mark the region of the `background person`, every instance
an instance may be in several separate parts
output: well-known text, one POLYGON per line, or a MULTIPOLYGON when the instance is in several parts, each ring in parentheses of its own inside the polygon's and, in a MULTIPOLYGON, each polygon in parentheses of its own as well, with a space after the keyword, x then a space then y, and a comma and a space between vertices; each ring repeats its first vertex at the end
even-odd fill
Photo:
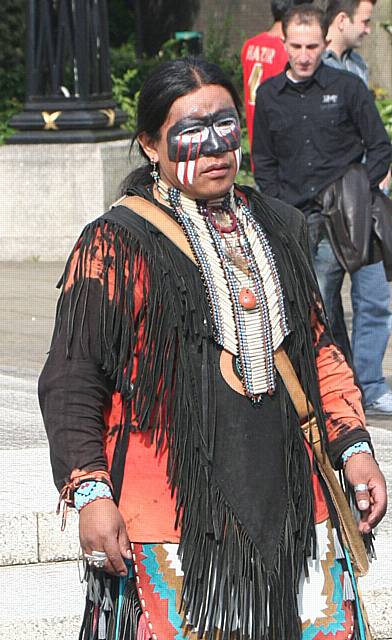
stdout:
MULTIPOLYGON (((353 314, 351 343, 355 370, 363 391, 368 415, 377 414, 392 414, 392 392, 385 380, 383 372, 383 360, 391 330, 391 316, 390 307, 391 297, 390 286, 386 278, 384 267, 380 257, 374 264, 365 266, 351 275, 351 297, 353 314), (372 348, 368 349, 371 341, 372 348)), ((377 0, 329 0, 326 10, 329 27, 327 39, 328 45, 323 57, 324 62, 332 67, 349 71, 356 74, 368 85, 368 67, 356 49, 361 46, 365 37, 370 33, 372 12, 377 0)), ((337 341, 343 330, 344 314, 340 293, 334 303, 336 311, 335 320, 332 329, 337 341)), ((390 170, 379 186, 384 190, 388 185, 390 177, 390 170)))
MULTIPOLYGON (((360 78, 352 74, 326 66, 321 60, 326 46, 327 23, 322 11, 309 5, 302 5, 289 11, 282 21, 289 61, 289 69, 263 84, 257 91, 253 152, 256 183, 263 192, 278 197, 300 208, 306 214, 312 246, 313 262, 331 325, 336 326, 339 311, 335 303, 340 293, 345 272, 335 257, 320 213, 322 208, 321 195, 324 190, 345 174, 351 164, 360 163, 366 151, 366 165, 371 188, 375 190, 388 171, 391 155, 391 148, 389 140, 371 95, 360 78)), ((336 339, 346 355, 350 358, 350 346, 344 322, 336 339)), ((365 402, 370 407, 376 398, 366 397, 365 402)))
POLYGON ((354 384, 352 372, 330 338, 324 322, 318 289, 308 262, 306 224, 296 209, 246 187, 233 187, 240 162, 240 102, 235 89, 219 68, 203 60, 187 58, 163 63, 148 79, 140 92, 136 137, 146 163, 127 180, 126 195, 114 208, 90 224, 82 232, 66 265, 51 349, 39 382, 40 401, 49 440, 54 477, 63 497, 80 511, 80 542, 87 564, 88 587, 81 639, 115 640, 120 637, 172 640, 181 636, 212 638, 220 628, 224 639, 234 634, 242 640, 259 640, 263 637, 305 638, 323 637, 330 640, 343 628, 358 640, 362 608, 355 591, 355 579, 348 562, 338 521, 325 485, 321 482, 310 446, 304 441, 299 416, 274 365, 274 353, 282 346, 297 368, 333 462, 355 489, 362 533, 368 534, 386 512, 385 480, 372 456, 358 389, 354 384), (167 230, 176 223, 191 258, 151 222, 159 220, 167 230))
POLYGON ((283 42, 283 34, 281 26, 281 20, 284 14, 293 4, 293 0, 272 0, 270 4, 274 22, 268 31, 260 33, 244 42, 241 52, 241 59, 243 71, 243 76, 245 111, 250 147, 252 147, 254 113, 256 97, 256 91, 259 85, 268 78, 278 74, 283 70, 287 62, 287 54, 283 42))

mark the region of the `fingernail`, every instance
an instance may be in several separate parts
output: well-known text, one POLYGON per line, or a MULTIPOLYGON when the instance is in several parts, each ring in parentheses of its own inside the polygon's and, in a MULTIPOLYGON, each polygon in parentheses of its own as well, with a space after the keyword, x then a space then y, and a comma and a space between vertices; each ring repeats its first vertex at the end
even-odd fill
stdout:
POLYGON ((362 500, 358 501, 358 506, 360 510, 366 510, 369 506, 369 502, 366 500, 362 500))
POLYGON ((131 559, 132 557, 132 553, 130 549, 128 549, 126 553, 127 558, 131 559))

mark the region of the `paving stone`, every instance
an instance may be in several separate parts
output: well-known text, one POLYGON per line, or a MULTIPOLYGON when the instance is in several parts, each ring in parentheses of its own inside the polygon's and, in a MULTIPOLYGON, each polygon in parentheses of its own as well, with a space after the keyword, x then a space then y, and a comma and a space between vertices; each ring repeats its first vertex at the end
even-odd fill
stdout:
POLYGON ((1 626, 2 636, 8 640, 77 640, 81 624, 79 616, 73 617, 65 617, 59 618, 40 618, 39 620, 26 618, 22 620, 2 622, 1 626))
POLYGON ((390 640, 392 637, 392 620, 391 615, 392 593, 392 588, 388 589, 389 590, 381 589, 375 590, 368 593, 364 593, 364 600, 367 611, 371 629, 374 635, 377 640, 390 640))
POLYGON ((8 450, 0 450, 0 467, 2 479, 0 486, 0 513, 9 514, 17 513, 50 512, 57 507, 58 491, 54 485, 50 466, 48 449, 47 444, 45 448, 31 448, 8 450))
POLYGON ((3 598, 2 605, 0 609, 0 627, 2 637, 8 640, 76 640, 79 632, 84 602, 84 595, 76 563, 58 563, 46 565, 42 564, 20 567, 6 567, 0 568, 0 590, 2 594, 7 593, 7 598, 3 598))

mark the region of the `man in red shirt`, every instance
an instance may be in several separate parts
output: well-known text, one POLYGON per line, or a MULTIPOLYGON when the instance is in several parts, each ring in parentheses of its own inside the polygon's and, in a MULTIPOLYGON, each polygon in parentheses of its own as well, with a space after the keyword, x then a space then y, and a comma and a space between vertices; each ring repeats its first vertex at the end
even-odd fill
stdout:
POLYGON ((293 4, 293 0, 271 0, 271 12, 275 21, 269 31, 258 34, 244 43, 241 53, 241 58, 243 69, 243 73, 246 119, 250 144, 252 148, 253 123, 256 95, 256 91, 259 85, 268 78, 277 75, 283 71, 288 59, 283 42, 283 34, 281 26, 281 19, 286 12, 293 4))

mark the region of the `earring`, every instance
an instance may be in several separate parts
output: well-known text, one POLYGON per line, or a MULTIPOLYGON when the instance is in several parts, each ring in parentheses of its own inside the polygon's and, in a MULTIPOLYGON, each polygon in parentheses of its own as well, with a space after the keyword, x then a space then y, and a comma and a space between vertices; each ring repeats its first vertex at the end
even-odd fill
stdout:
POLYGON ((151 169, 150 174, 152 177, 155 183, 158 184, 160 178, 159 169, 158 167, 157 169, 157 162, 156 164, 155 160, 150 160, 151 164, 151 169))

